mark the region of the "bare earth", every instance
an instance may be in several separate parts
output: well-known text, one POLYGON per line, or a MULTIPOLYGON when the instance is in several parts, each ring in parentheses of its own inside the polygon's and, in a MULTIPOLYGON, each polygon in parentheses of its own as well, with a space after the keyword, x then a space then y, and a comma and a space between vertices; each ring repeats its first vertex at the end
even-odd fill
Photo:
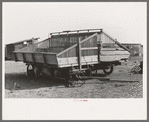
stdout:
MULTIPOLYGON (((142 60, 142 57, 135 57, 129 59, 129 62, 123 63, 119 66, 114 66, 114 71, 111 75, 107 76, 113 81, 100 81, 96 79, 88 80, 87 79, 85 83, 82 87, 67 88, 62 84, 57 84, 53 81, 50 81, 45 78, 42 77, 34 81, 35 80, 29 80, 26 74, 26 66, 23 62, 5 61, 5 98, 142 98, 143 96, 143 85, 142 74, 134 74, 130 73, 131 68, 136 64, 135 62, 142 60), (15 83, 19 84, 20 88, 19 90, 14 89, 14 83, 15 83), (124 80, 124 82, 120 82, 120 80, 124 80), (133 81, 139 81, 137 82, 131 82, 133 81)), ((104 72, 100 71, 98 72, 102 73, 104 72)))

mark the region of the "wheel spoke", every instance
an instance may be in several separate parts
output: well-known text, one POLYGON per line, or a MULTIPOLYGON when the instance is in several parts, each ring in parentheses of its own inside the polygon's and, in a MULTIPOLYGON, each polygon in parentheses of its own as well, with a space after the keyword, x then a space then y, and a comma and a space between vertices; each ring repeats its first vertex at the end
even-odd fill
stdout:
POLYGON ((81 76, 85 75, 82 73, 79 74, 76 74, 75 78, 72 77, 70 80, 71 83, 73 87, 81 87, 85 82, 85 80, 81 79, 81 76))

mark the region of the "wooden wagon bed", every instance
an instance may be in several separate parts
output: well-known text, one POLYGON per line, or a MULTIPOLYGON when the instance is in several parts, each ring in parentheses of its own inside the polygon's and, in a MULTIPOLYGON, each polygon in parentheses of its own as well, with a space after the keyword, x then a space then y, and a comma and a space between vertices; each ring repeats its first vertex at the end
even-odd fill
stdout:
POLYGON ((118 42, 106 33, 101 29, 97 29, 99 30, 85 30, 67 31, 55 33, 52 33, 50 38, 49 38, 34 45, 30 45, 24 48, 17 51, 14 51, 15 61, 22 61, 26 63, 30 63, 37 64, 35 63, 42 64, 51 66, 62 67, 68 67, 82 65, 97 64, 101 62, 112 62, 117 61, 124 60, 128 59, 130 54, 128 49, 124 47, 118 42))

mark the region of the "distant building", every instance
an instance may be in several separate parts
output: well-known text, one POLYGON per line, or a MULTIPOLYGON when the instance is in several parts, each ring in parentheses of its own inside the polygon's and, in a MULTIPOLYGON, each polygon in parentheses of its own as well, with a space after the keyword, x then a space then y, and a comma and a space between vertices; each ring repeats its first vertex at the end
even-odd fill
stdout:
POLYGON ((25 40, 12 43, 8 44, 6 44, 5 49, 5 57, 6 61, 8 59, 14 59, 13 51, 19 50, 20 49, 26 46, 37 43, 39 38, 33 38, 25 40))
POLYGON ((130 50, 131 54, 129 55, 134 56, 143 56, 143 45, 142 45, 138 43, 121 43, 122 45, 126 47, 126 48, 130 50))

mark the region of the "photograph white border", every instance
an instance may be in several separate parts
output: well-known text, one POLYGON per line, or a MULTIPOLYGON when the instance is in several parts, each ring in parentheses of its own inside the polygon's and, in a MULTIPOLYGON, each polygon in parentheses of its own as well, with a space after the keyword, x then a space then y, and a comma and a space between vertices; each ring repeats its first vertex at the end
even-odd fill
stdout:
MULTIPOLYGON (((30 98, 28 99, 24 98, 18 99, 20 98, 14 99, 16 98, 5 98, 5 61, 4 57, 5 53, 5 48, 4 50, 5 45, 4 42, 2 44, 3 53, 2 58, 2 70, 3 74, 2 80, 3 78, 2 85, 2 120, 146 120, 147 118, 147 61, 147 49, 146 44, 147 46, 147 41, 143 43, 143 94, 143 98, 117 98, 109 99, 105 98, 95 99, 87 99, 87 102, 74 102, 74 99, 52 99, 54 98, 46 99, 48 98, 42 99, 35 99, 30 98)), ((3 35, 3 42, 4 40, 5 40, 3 35)), ((146 36, 147 38, 147 34, 146 32, 146 36)))

